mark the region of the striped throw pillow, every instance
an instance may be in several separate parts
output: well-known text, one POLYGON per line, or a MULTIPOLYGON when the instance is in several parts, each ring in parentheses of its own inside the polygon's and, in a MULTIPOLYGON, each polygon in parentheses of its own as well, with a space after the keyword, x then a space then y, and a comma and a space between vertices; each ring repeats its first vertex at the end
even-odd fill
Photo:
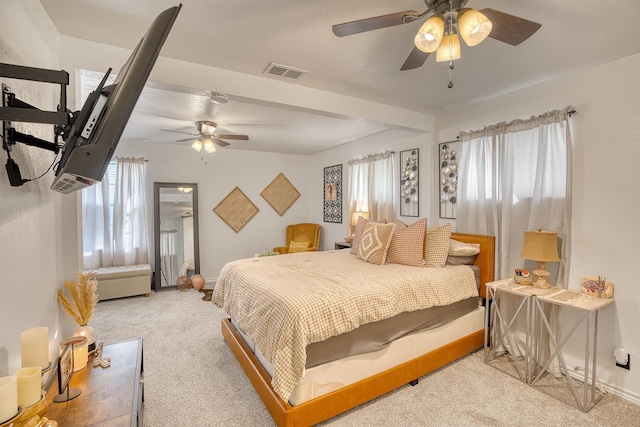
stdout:
POLYGON ((446 264, 449 248, 449 242, 451 234, 451 224, 449 223, 440 226, 427 228, 426 233, 425 258, 425 265, 428 267, 442 267, 446 264))
POLYGON ((409 226, 398 220, 395 221, 396 226, 387 255, 387 260, 391 263, 401 264, 409 266, 424 266, 424 249, 426 226, 426 219, 420 219, 409 226))

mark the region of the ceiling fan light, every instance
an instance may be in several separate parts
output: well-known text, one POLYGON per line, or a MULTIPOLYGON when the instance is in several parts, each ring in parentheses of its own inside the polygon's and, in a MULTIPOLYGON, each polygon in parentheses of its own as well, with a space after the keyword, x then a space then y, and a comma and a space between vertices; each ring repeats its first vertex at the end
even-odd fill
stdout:
POLYGON ((440 45, 438 49, 437 48, 436 61, 439 62, 452 61, 460 58, 460 44, 458 36, 454 33, 455 34, 446 35, 444 36, 440 45))
POLYGON ((473 9, 465 8, 460 11, 458 15, 458 32, 468 46, 476 46, 488 37, 492 29, 492 22, 482 13, 473 9))
POLYGON ((198 151, 202 150, 203 144, 202 140, 198 139, 190 146, 195 150, 198 151))
POLYGON ((212 153, 216 151, 216 148, 214 142, 210 139, 208 137, 204 143, 204 148, 207 153, 212 153))
POLYGON ((423 52, 428 53, 435 52, 440 44, 444 34, 444 17, 440 14, 435 14, 429 18, 420 28, 414 39, 415 46, 423 52))

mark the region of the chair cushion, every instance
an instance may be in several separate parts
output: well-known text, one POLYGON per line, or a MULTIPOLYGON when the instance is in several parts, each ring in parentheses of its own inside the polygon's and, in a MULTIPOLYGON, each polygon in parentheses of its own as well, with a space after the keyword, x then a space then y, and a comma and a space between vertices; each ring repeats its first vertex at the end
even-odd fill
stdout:
POLYGON ((150 276, 151 273, 150 264, 141 264, 137 265, 120 266, 99 268, 88 270, 95 272, 94 278, 97 280, 103 280, 132 277, 145 276, 150 276))
POLYGON ((288 252, 291 253, 301 252, 310 247, 311 243, 310 241, 300 241, 302 242, 295 241, 291 241, 289 247, 288 252))

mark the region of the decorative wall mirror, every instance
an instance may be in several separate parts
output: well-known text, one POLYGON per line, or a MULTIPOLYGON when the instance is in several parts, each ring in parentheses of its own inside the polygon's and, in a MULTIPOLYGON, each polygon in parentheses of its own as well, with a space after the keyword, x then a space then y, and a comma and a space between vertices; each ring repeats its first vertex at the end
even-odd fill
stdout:
POLYGON ((154 226, 155 256, 154 291, 175 289, 178 277, 183 276, 191 276, 200 272, 199 257, 198 210, 198 199, 197 184, 154 182, 154 226))

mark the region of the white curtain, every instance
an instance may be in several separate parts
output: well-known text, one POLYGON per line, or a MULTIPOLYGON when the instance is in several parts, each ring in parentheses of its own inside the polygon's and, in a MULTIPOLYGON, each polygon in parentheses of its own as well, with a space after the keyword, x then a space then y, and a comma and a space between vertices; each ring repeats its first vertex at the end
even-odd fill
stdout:
POLYGON ((143 158, 124 158, 118 157, 114 201, 113 236, 113 256, 115 265, 122 266, 148 263, 148 250, 146 212, 145 181, 145 162, 143 158))
MULTIPOLYGON (((524 230, 542 229, 556 232, 561 240, 560 264, 546 264, 552 273, 550 282, 562 287, 568 287, 570 240, 572 153, 569 114, 574 108, 569 106, 562 110, 551 111, 537 117, 489 126, 481 130, 461 133, 460 137, 463 142, 460 150, 459 187, 457 230, 496 236, 496 278, 504 278, 512 276, 516 267, 535 268, 534 264, 527 266, 519 255, 522 245, 524 230)), ((522 332, 524 319, 519 317, 514 328, 516 349, 503 342, 505 349, 516 355, 522 355, 526 339, 522 332)), ((517 301, 505 300, 501 306, 509 319, 513 316, 517 305, 517 301)), ((557 313, 547 307, 545 311, 553 329, 557 330, 557 313)), ((553 345, 545 340, 540 350, 548 356, 553 349, 553 345)), ((556 375, 560 374, 558 363, 555 359, 548 370, 556 375)))
POLYGON ((348 217, 351 221, 351 213, 357 211, 368 212, 370 220, 390 219, 394 217, 393 201, 394 197, 394 169, 393 152, 388 151, 378 154, 369 155, 363 158, 355 159, 348 162, 349 166, 348 217))
POLYGON ((552 111, 530 119, 492 125, 478 131, 463 132, 459 135, 463 143, 460 150, 459 191, 457 230, 496 236, 496 273, 498 278, 510 277, 516 267, 522 267, 524 261, 519 255, 522 246, 523 230, 543 229, 556 232, 561 240, 561 263, 547 265, 557 276, 557 285, 567 287, 568 272, 571 193, 571 142, 568 115, 574 108, 570 106, 562 110, 552 111))
POLYGON ((111 216, 109 202, 109 175, 105 174, 102 182, 84 189, 81 196, 82 202, 82 220, 83 252, 84 270, 113 266, 113 262, 111 238, 111 216))
POLYGON ((178 275, 178 254, 177 231, 175 230, 161 230, 160 235, 160 250, 161 272, 161 286, 175 286, 178 275))

